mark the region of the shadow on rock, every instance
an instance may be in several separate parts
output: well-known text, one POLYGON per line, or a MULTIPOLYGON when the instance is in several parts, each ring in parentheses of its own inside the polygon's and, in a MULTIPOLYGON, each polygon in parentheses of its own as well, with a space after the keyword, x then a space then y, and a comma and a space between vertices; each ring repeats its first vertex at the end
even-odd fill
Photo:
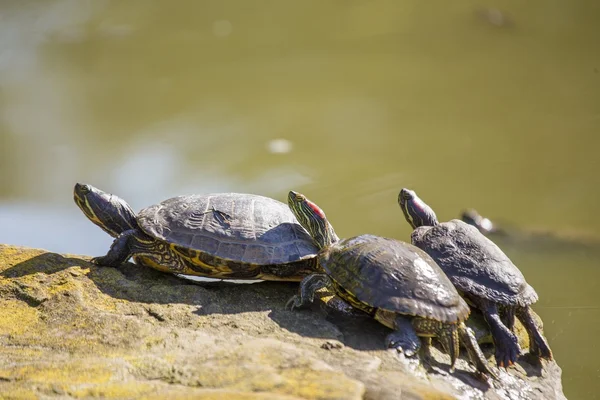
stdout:
POLYGON ((0 275, 6 278, 17 278, 38 273, 51 274, 64 270, 68 268, 78 266, 83 267, 92 266, 94 265, 89 263, 78 258, 65 257, 55 253, 43 253, 39 255, 28 259, 4 270, 0 275))
POLYGON ((390 331, 364 312, 348 309, 342 309, 337 302, 342 300, 334 298, 327 301, 315 301, 311 308, 291 311, 280 309, 273 310, 268 316, 281 327, 291 332, 307 337, 339 340, 344 346, 359 350, 385 350, 385 337, 390 331))
POLYGON ((117 268, 109 267, 101 267, 76 257, 68 257, 53 253, 42 253, 7 268, 0 273, 2 277, 17 279, 31 277, 37 274, 48 276, 54 276, 72 268, 70 275, 75 275, 75 271, 80 271, 76 275, 84 275, 103 293, 113 298, 134 302, 160 304, 184 304, 198 306, 197 315, 216 314, 228 314, 269 310, 279 307, 283 310, 286 300, 296 292, 297 284, 282 282, 263 282, 251 284, 239 284, 226 281, 206 282, 191 281, 131 263, 126 263, 117 268))
POLYGON ((542 377, 543 365, 542 363, 544 362, 537 357, 529 353, 526 354, 519 357, 516 364, 523 370, 528 377, 542 377))

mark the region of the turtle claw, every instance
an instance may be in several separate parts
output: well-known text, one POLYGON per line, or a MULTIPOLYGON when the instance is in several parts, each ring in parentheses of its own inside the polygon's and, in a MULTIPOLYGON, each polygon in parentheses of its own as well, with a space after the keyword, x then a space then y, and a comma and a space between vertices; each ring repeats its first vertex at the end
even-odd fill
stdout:
POLYGON ((289 299, 285 306, 286 311, 288 308, 291 312, 292 311, 296 308, 301 308, 301 300, 299 296, 297 295, 295 295, 289 299))
POLYGON ((494 339, 494 343, 495 347, 495 355, 497 366, 505 369, 515 364, 521 352, 520 346, 518 345, 518 341, 515 335, 511 333, 494 339))
POLYGON ((300 309, 309 307, 312 303, 312 299, 308 299, 304 298, 300 295, 294 295, 293 297, 289 299, 285 306, 285 308, 290 310, 291 312, 295 309, 300 309))
POLYGON ((100 257, 95 257, 90 260, 91 263, 100 266, 106 266, 106 263, 102 261, 104 261, 104 256, 98 256, 100 257))
POLYGON ((496 358, 498 367, 502 368, 506 369, 505 370, 514 365, 516 360, 518 356, 515 352, 496 352, 496 358))
POLYGON ((116 263, 111 262, 111 260, 107 260, 107 256, 98 256, 100 257, 95 257, 90 260, 90 262, 96 265, 104 267, 115 267, 119 265, 120 265, 120 263, 114 264, 116 263))

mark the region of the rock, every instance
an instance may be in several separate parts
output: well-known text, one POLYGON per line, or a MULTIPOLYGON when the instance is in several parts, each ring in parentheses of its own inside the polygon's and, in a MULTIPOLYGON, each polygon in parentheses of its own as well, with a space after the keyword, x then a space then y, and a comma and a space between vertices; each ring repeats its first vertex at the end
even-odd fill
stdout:
MULTIPOLYGON (((100 397, 104 398, 293 399, 440 399, 463 398, 498 399, 563 399, 560 369, 556 363, 542 361, 542 367, 530 364, 524 356, 517 366, 501 372, 499 381, 488 384, 476 379, 471 366, 461 357, 453 374, 449 373, 449 357, 433 347, 427 371, 420 362, 384 348, 384 338, 389 330, 360 313, 350 317, 323 312, 320 305, 311 310, 290 312, 284 309, 285 302, 296 292, 297 284, 272 282, 239 285, 225 282, 199 284, 128 263, 119 268, 98 267, 89 263, 87 257, 54 254, 40 250, 0 245, 0 393, 9 398, 57 397, 62 399, 100 397)), ((492 348, 483 346, 487 356, 491 356, 492 348)))

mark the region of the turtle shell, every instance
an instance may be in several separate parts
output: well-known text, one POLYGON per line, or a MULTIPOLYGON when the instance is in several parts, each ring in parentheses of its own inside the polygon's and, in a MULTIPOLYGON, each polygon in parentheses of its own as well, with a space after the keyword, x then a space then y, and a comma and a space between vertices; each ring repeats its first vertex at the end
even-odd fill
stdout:
POLYGON ((415 246, 395 240, 371 235, 362 235, 353 238, 340 240, 321 253, 318 261, 336 285, 342 288, 340 296, 352 304, 358 301, 369 307, 451 323, 462 321, 469 315, 469 308, 450 281, 432 258, 415 246))
POLYGON ((426 252, 433 258, 447 275, 455 286, 462 292, 484 298, 500 304, 525 306, 536 302, 538 297, 535 291, 526 281, 522 273, 499 247, 479 232, 476 228, 457 219, 434 226, 424 226, 416 228, 411 235, 412 243, 426 252))
POLYGON ((216 194, 192 195, 175 197, 144 209, 138 214, 137 221, 143 231, 154 238, 176 246, 180 250, 187 250, 186 254, 203 253, 220 260, 259 265, 286 264, 315 257, 318 250, 308 233, 301 227, 287 205, 273 199, 257 195, 232 193, 220 193, 216 194))

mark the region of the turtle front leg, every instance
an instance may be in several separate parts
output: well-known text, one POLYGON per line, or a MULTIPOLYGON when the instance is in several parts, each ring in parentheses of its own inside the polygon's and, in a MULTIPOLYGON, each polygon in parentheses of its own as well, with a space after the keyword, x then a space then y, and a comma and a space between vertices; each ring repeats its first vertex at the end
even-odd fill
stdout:
POLYGON ((91 260, 94 263, 101 266, 112 266, 116 267, 125 262, 132 256, 132 250, 134 238, 137 232, 136 230, 127 230, 119 235, 113 242, 108 252, 105 256, 96 257, 91 260))
POLYGON ((495 371, 491 368, 478 344, 473 331, 462 322, 458 326, 458 332, 460 341, 466 349, 471 361, 475 366, 478 372, 484 376, 484 377, 491 376, 496 379, 499 379, 495 371))
POLYGON ((139 231, 135 229, 131 229, 120 234, 113 242, 108 252, 105 256, 96 257, 91 260, 94 263, 101 266, 110 266, 117 267, 125 262, 134 255, 142 254, 152 250, 154 241, 153 239, 144 235, 139 231))
POLYGON ((530 346, 530 353, 538 357, 552 360, 553 358, 552 352, 546 340, 541 333, 540 330, 531 312, 530 307, 527 306, 523 307, 516 307, 516 316, 523 325, 529 336, 530 346))
MULTIPOLYGON (((403 352, 405 355, 410 357, 416 354, 419 350, 421 343, 416 331, 412 324, 412 317, 408 317, 399 314, 394 317, 393 326, 394 331, 387 336, 385 340, 388 348, 394 348, 399 352, 403 352)), ((386 312, 384 311, 378 310, 375 318, 379 320, 380 318, 387 319, 389 318, 386 316, 379 315, 386 312)))
POLYGON ((495 352, 496 362, 499 367, 508 367, 516 362, 517 358, 521 352, 517 337, 503 324, 498 312, 496 304, 486 300, 480 298, 476 299, 472 299, 473 301, 481 311, 490 329, 495 347, 495 352))
POLYGON ((300 282, 299 293, 298 295, 294 295, 286 304, 285 308, 292 310, 296 308, 304 308, 309 306, 313 303, 315 294, 316 291, 322 288, 331 286, 332 282, 326 274, 313 274, 308 276, 307 276, 300 282))

